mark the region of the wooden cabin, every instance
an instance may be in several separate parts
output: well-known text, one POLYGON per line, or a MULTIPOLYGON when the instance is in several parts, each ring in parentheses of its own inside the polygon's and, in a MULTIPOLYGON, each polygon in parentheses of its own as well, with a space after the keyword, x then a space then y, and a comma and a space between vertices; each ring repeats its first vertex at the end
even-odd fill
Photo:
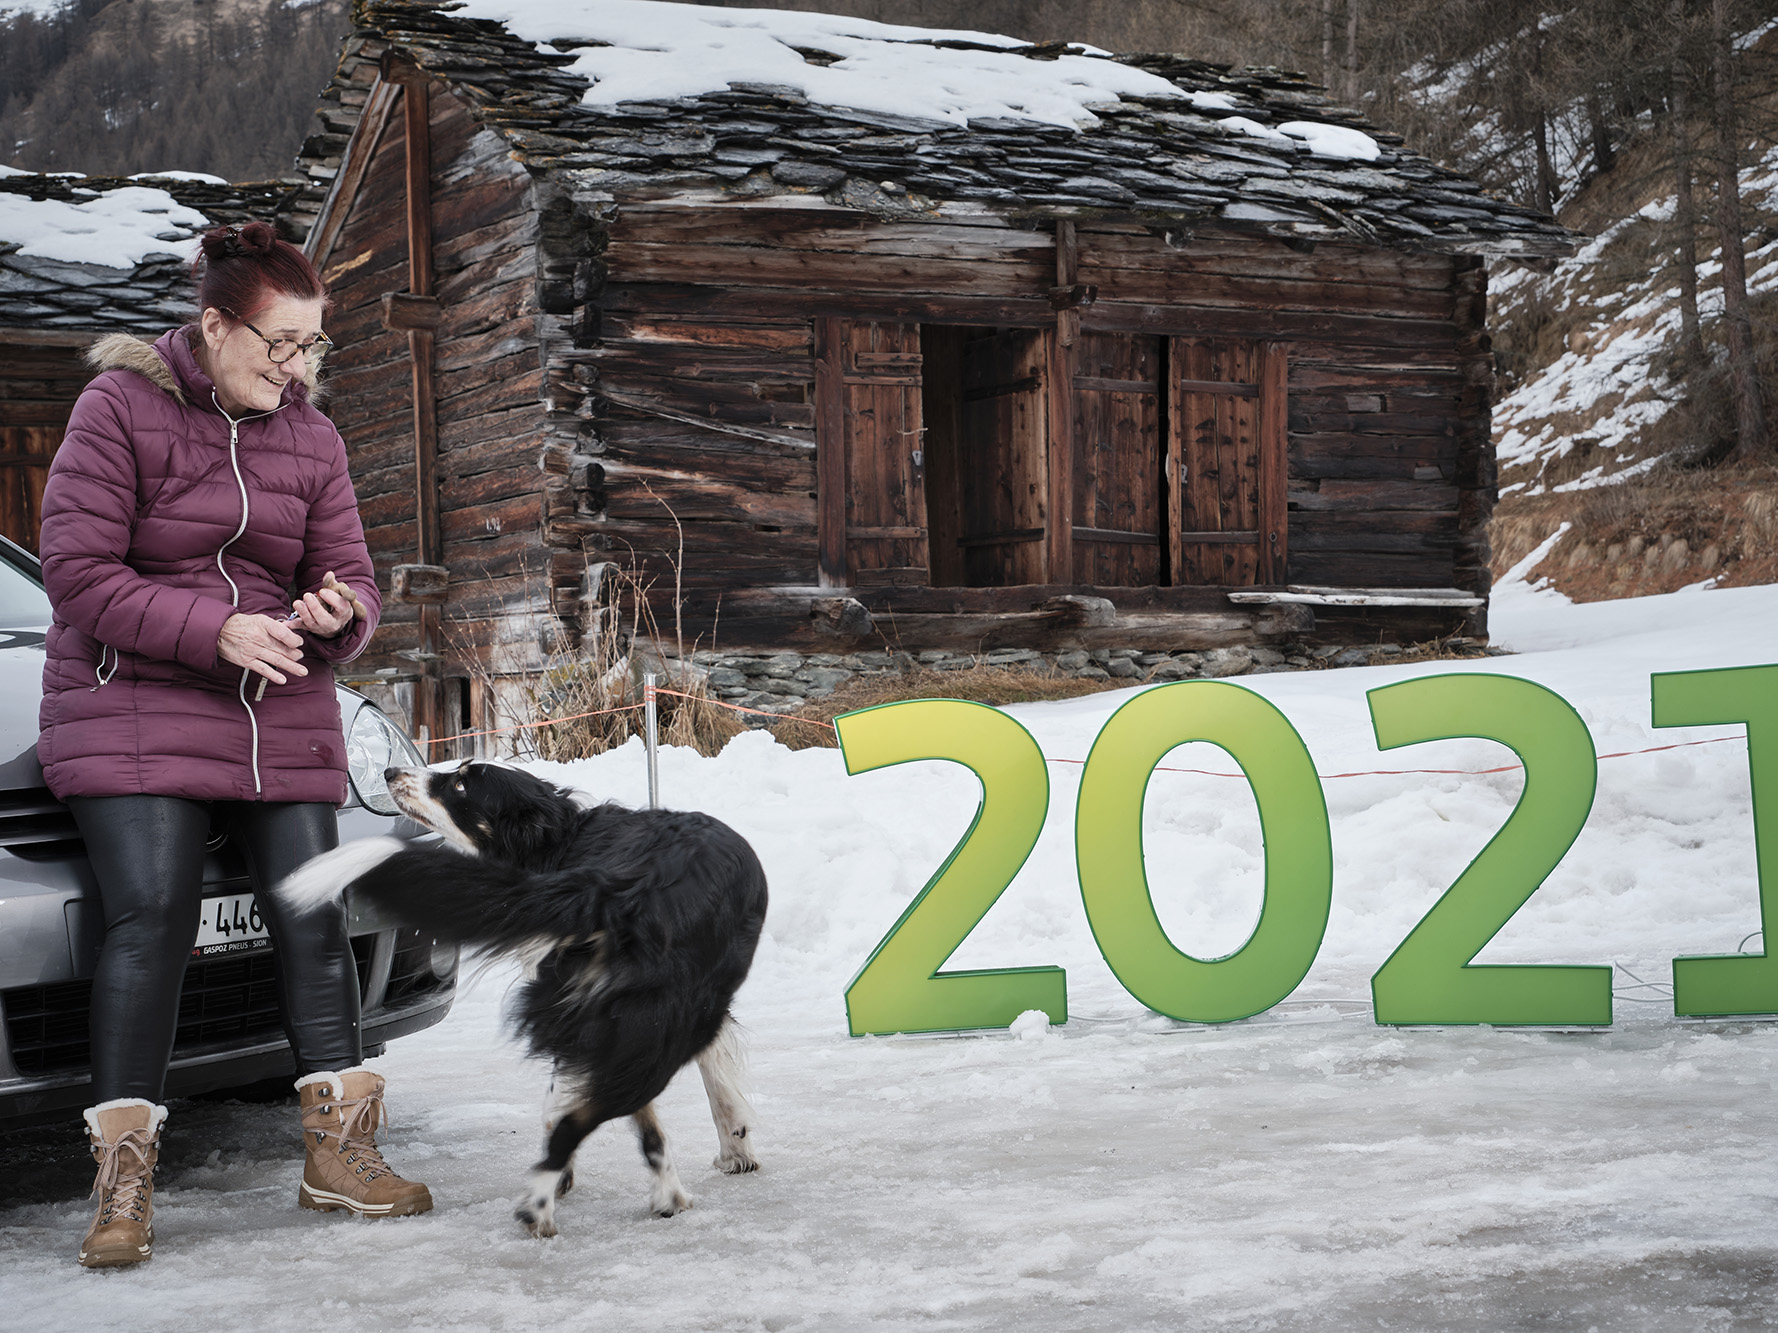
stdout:
MULTIPOLYGON (((914 116, 819 99, 800 83, 740 80, 607 102, 577 61, 616 45, 595 5, 564 5, 544 41, 422 0, 364 0, 299 165, 309 180, 291 221, 333 288, 330 410, 348 440, 366 529, 391 597, 369 666, 418 685, 414 720, 438 736, 488 720, 476 683, 521 681, 589 627, 627 571, 651 582, 655 621, 703 647, 750 653, 1298 645, 1486 637, 1487 522, 1495 497, 1485 263, 1568 253, 1568 232, 1411 153, 1297 76, 1152 55, 1111 57, 829 19, 835 49, 782 41, 821 74, 878 40, 909 68, 962 51, 1040 81, 1111 68, 1133 84, 1068 124, 1022 115, 914 116)), ((691 20, 686 7, 663 7, 662 33, 691 20)))
POLYGON ((42 492, 74 402, 92 376, 82 357, 87 347, 103 335, 120 331, 152 339, 194 317, 187 248, 202 226, 275 219, 288 211, 296 191, 288 184, 231 185, 211 178, 93 178, 0 172, 0 533, 32 552, 37 550, 42 492), (80 209, 101 206, 104 219, 83 220, 80 209))

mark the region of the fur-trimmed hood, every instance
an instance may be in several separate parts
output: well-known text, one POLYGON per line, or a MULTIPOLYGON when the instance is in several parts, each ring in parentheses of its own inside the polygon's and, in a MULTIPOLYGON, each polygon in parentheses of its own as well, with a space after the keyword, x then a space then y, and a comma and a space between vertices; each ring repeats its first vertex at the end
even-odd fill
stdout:
MULTIPOLYGON (((138 374, 184 405, 192 396, 156 344, 123 332, 103 336, 88 348, 84 355, 86 362, 97 374, 112 370, 126 370, 138 374)), ((323 395, 320 383, 320 367, 318 362, 305 357, 305 375, 300 382, 303 394, 310 402, 318 404, 323 395)), ((192 363, 196 365, 195 351, 196 325, 188 325, 174 332, 186 334, 186 347, 192 351, 192 363)), ((163 336, 159 343, 167 343, 167 336, 163 336)))

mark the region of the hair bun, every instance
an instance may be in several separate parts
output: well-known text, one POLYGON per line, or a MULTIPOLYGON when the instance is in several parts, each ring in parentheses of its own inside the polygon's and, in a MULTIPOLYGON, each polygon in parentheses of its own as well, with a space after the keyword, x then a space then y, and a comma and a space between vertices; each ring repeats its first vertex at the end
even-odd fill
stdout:
POLYGON ((242 226, 230 226, 218 228, 204 234, 201 243, 203 258, 210 262, 247 257, 260 258, 272 255, 276 250, 279 238, 274 228, 263 222, 255 221, 242 226))

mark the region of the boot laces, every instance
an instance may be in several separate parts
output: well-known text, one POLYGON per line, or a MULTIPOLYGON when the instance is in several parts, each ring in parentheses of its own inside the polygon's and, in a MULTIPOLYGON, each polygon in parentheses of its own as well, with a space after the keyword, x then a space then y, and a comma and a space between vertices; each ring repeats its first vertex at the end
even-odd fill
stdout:
POLYGON ((337 1102, 342 1117, 338 1134, 340 1142, 339 1150, 367 1184, 384 1175, 395 1175, 393 1169, 386 1163, 375 1141, 375 1134, 379 1126, 387 1125, 387 1112, 381 1093, 374 1091, 364 1097, 337 1102))
POLYGON ((141 1127, 125 1131, 114 1140, 101 1143, 102 1150, 92 1192, 101 1196, 99 1223, 104 1224, 119 1216, 143 1222, 152 1167, 146 1158, 155 1138, 149 1129, 141 1127), (133 1165, 126 1166, 123 1159, 126 1151, 135 1158, 133 1165))

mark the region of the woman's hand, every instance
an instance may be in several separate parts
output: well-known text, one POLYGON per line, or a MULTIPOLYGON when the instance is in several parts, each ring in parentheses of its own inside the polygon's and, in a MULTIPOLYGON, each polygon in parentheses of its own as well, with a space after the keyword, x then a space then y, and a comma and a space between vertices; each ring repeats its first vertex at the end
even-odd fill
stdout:
POLYGON ((224 623, 218 639, 218 653, 224 660, 255 672, 276 684, 286 684, 286 672, 305 677, 309 670, 301 663, 302 640, 291 628, 269 616, 235 613, 224 623))
POLYGON ((353 603, 333 585, 325 585, 316 592, 308 593, 293 603, 293 610, 301 628, 318 637, 332 639, 351 624, 354 614, 353 603))

